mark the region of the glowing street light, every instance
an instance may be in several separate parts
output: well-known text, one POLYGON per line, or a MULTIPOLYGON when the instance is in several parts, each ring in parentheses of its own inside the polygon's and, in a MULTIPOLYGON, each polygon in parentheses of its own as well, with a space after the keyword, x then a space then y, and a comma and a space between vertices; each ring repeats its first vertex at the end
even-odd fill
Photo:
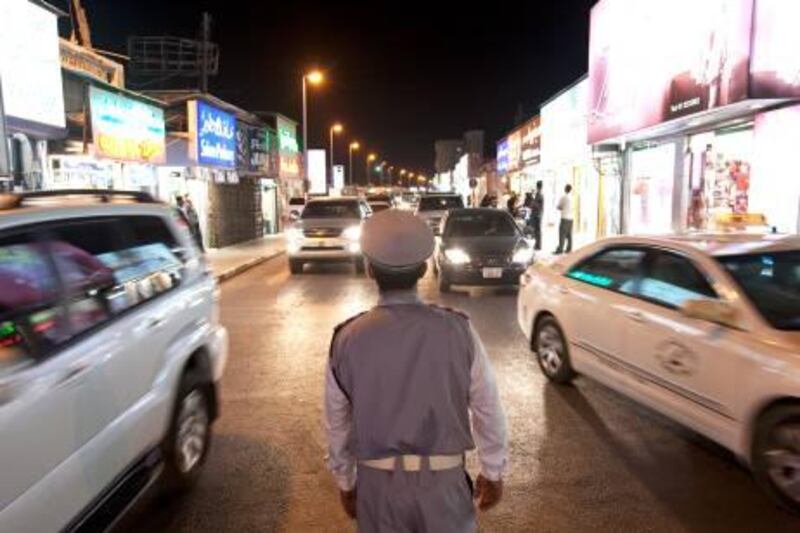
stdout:
POLYGON ((320 85, 324 80, 324 75, 320 71, 315 69, 303 75, 302 80, 302 98, 303 130, 303 155, 304 177, 306 192, 309 187, 307 157, 308 153, 307 140, 307 83, 314 85, 320 85))
POLYGON ((378 156, 374 153, 370 153, 366 158, 365 171, 366 172, 367 184, 371 184, 370 165, 372 162, 376 160, 378 156))
POLYGON ((331 126, 329 133, 330 137, 330 143, 329 147, 330 151, 330 175, 329 184, 330 186, 334 185, 333 168, 335 164, 334 157, 334 134, 338 134, 344 131, 343 125, 340 123, 336 123, 331 126))
POLYGON ((349 146, 349 182, 351 186, 353 183, 353 151, 359 150, 360 144, 356 141, 352 141, 349 146))

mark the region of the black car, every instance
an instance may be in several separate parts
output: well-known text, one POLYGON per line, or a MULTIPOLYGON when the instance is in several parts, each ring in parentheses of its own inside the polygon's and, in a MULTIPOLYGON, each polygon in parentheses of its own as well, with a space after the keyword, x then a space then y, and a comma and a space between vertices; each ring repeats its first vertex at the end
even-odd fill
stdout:
POLYGON ((442 292, 449 292, 451 285, 478 285, 509 286, 518 285, 520 277, 533 260, 533 249, 525 239, 523 234, 513 219, 507 212, 489 208, 468 208, 449 211, 443 224, 443 232, 434 261, 434 266, 439 278, 439 287, 442 292))

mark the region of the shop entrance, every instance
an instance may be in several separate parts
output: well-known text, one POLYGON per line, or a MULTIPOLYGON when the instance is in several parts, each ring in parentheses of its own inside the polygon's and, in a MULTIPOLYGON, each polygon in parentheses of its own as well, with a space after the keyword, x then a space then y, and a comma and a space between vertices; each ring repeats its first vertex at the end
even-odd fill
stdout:
POLYGON ((672 210, 673 200, 675 157, 675 144, 668 143, 634 150, 631 155, 630 204, 629 210, 630 216, 629 232, 635 234, 652 234, 669 233, 672 229, 673 214, 672 210))

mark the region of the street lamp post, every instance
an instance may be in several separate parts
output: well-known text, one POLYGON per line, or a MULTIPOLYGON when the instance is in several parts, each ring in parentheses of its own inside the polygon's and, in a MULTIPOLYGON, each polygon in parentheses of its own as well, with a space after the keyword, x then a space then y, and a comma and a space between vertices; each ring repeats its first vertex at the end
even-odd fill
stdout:
POLYGON ((353 186, 353 151, 357 150, 361 147, 357 141, 352 141, 349 146, 349 167, 348 171, 349 175, 349 184, 353 186))
POLYGON ((374 153, 370 153, 366 158, 366 163, 365 167, 366 171, 367 185, 371 185, 371 172, 370 174, 371 163, 377 159, 377 155, 374 153))
POLYGON ((334 158, 334 134, 343 132, 343 126, 339 123, 335 123, 330 129, 330 147, 329 145, 330 153, 330 170, 329 187, 334 186, 334 167, 335 163, 334 158))
POLYGON ((307 193, 309 186, 307 160, 308 149, 307 142, 308 142, 307 135, 307 83, 311 83, 313 85, 319 85, 324 79, 323 75, 319 70, 315 70, 303 75, 302 80, 302 99, 303 143, 303 150, 304 186, 307 193))

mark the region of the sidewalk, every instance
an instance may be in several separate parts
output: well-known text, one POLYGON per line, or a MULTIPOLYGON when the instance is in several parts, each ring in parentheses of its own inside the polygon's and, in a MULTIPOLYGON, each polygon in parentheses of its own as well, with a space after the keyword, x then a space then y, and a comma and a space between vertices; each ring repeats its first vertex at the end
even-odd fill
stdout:
POLYGON ((213 273, 220 283, 246 271, 264 262, 283 254, 285 250, 284 238, 282 234, 278 234, 219 249, 211 249, 206 252, 206 258, 213 273))

